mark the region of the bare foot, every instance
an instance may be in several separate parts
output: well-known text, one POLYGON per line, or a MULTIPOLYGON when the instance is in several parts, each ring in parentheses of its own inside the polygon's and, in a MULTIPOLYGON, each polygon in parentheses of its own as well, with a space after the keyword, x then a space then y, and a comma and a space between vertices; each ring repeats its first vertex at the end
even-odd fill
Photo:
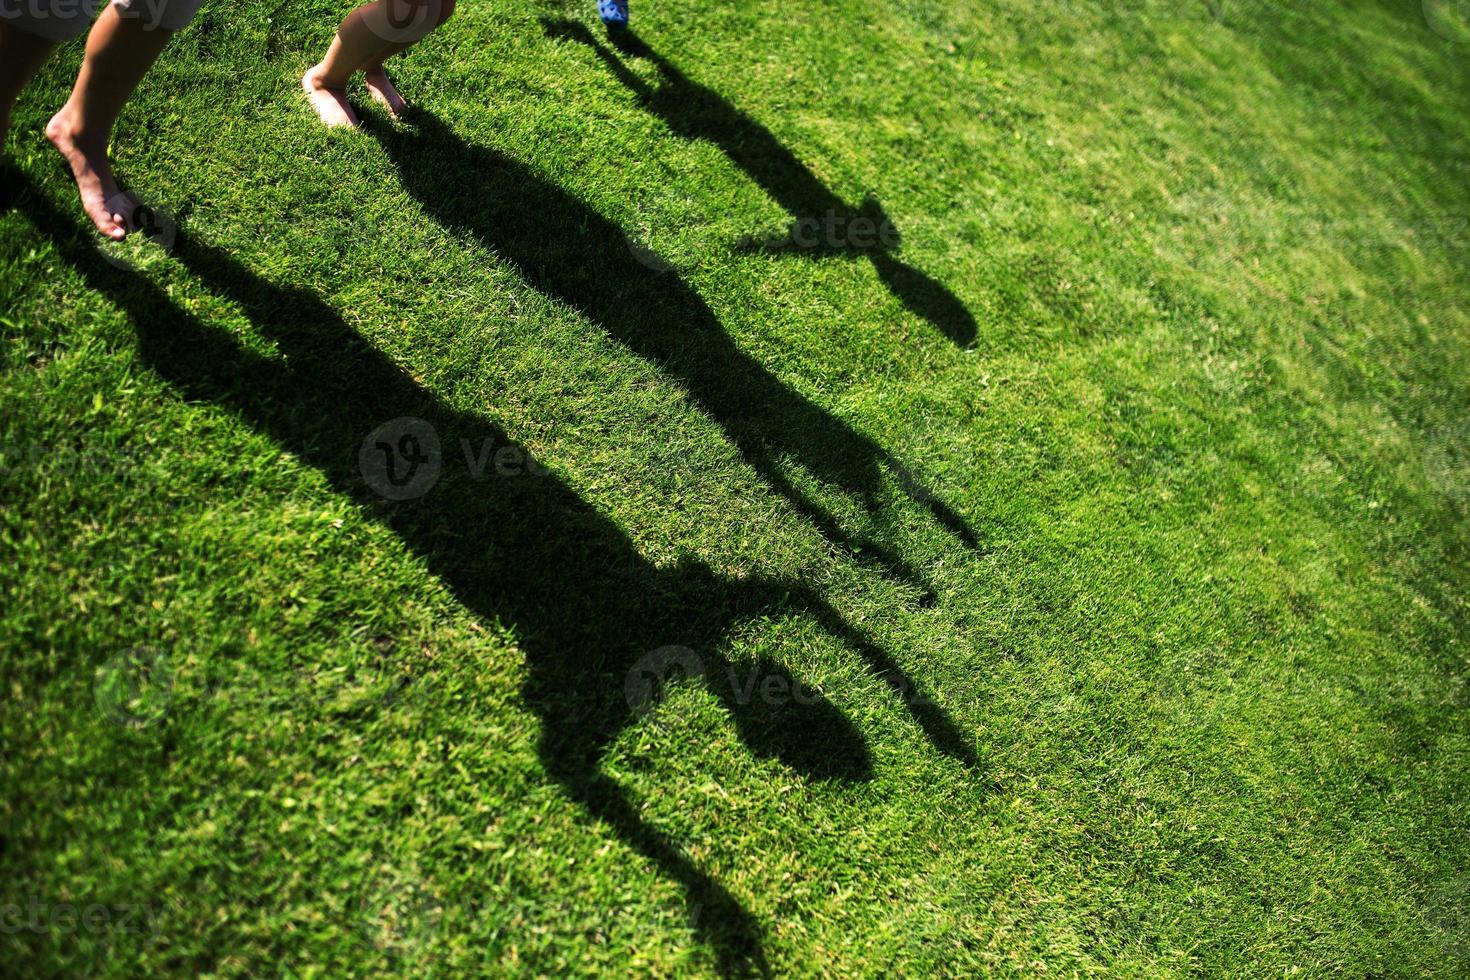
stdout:
POLYGON ((359 122, 346 97, 345 89, 328 87, 320 80, 321 66, 317 65, 308 70, 302 78, 302 86, 309 98, 313 107, 324 124, 332 128, 356 128, 359 122))
POLYGON ((392 83, 383 67, 379 66, 368 70, 365 74, 366 87, 373 99, 383 105, 394 119, 401 119, 408 107, 406 102, 392 83))
POLYGON ((113 240, 122 240, 128 233, 127 199, 118 188, 107 156, 105 140, 98 146, 78 133, 67 110, 63 108, 48 123, 45 131, 48 138, 70 166, 79 190, 83 209, 103 235, 113 240))

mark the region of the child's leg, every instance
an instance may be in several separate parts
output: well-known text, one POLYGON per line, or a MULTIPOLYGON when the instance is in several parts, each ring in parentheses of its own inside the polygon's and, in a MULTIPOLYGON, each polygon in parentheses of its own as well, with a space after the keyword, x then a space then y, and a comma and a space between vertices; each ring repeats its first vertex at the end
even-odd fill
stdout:
POLYGON ((13 26, 0 24, 0 153, 4 150, 12 108, 22 91, 57 45, 57 41, 24 31, 13 26))
MULTIPOLYGON (((365 82, 370 95, 386 107, 390 114, 397 118, 407 108, 407 104, 388 78, 384 65, 388 59, 408 49, 416 42, 401 42, 391 46, 379 56, 375 64, 369 65, 365 72, 365 82)), ((439 10, 431 31, 436 30, 451 18, 455 9, 456 0, 440 0, 439 10)))
POLYGON ((352 74, 380 63, 385 53, 396 46, 412 44, 428 34, 436 25, 441 5, 440 0, 375 0, 352 11, 343 21, 324 59, 303 76, 303 86, 322 121, 329 126, 357 126, 357 119, 346 98, 345 87, 352 74))
POLYGON ((84 209, 104 235, 119 241, 127 234, 127 215, 120 212, 120 192, 113 176, 107 150, 113 126, 130 96, 175 32, 134 16, 122 17, 117 6, 108 3, 88 36, 84 61, 69 100, 47 125, 46 134, 68 162, 78 185, 84 209))

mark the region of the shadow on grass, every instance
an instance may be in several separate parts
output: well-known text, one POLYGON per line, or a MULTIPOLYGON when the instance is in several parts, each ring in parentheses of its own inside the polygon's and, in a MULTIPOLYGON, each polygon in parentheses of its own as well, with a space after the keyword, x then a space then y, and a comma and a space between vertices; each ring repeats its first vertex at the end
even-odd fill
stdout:
POLYGON ((633 254, 620 227, 565 190, 492 149, 466 142, 429 111, 410 109, 405 126, 391 127, 374 114, 364 124, 381 142, 398 169, 403 187, 444 227, 468 234, 512 264, 530 286, 577 309, 624 345, 682 383, 693 401, 720 425, 759 474, 829 539, 858 560, 872 560, 889 574, 920 589, 926 602, 934 598, 926 578, 888 544, 847 531, 830 512, 795 485, 782 470, 782 457, 796 459, 813 477, 861 500, 869 515, 882 522, 891 515, 881 498, 885 476, 969 548, 979 544, 964 520, 923 485, 904 464, 870 439, 788 387, 734 343, 705 301, 680 277, 651 269, 633 254))
POLYGON ((585 25, 573 20, 544 18, 541 23, 548 37, 580 43, 591 48, 617 79, 676 134, 686 139, 707 141, 715 145, 793 217, 791 229, 763 240, 747 239, 739 246, 744 250, 771 252, 815 260, 832 257, 867 257, 891 293, 911 312, 926 320, 958 346, 969 347, 978 332, 973 316, 947 288, 920 270, 904 263, 894 254, 902 238, 878 202, 870 198, 855 208, 845 203, 764 126, 712 90, 690 79, 628 28, 608 33, 617 51, 599 41, 585 25), (656 88, 647 84, 619 58, 617 50, 630 57, 648 60, 657 68, 662 83, 656 88))
MULTIPOLYGON (((276 285, 256 275, 224 251, 180 233, 173 254, 209 291, 236 304, 258 332, 275 343, 280 357, 262 357, 177 305, 155 283, 105 263, 86 232, 22 175, 3 174, 11 202, 53 242, 60 256, 132 319, 142 360, 187 398, 218 404, 323 474, 337 491, 376 513, 476 615, 510 625, 526 661, 525 701, 542 720, 538 755, 546 772, 591 814, 685 889, 699 936, 711 945, 725 974, 767 973, 759 924, 730 893, 688 857, 676 842, 644 820, 626 792, 599 768, 603 752, 624 728, 638 723, 670 674, 658 651, 674 650, 685 674, 697 674, 732 713, 736 728, 755 754, 777 760, 809 779, 849 783, 871 778, 872 764, 866 744, 853 724, 820 694, 772 700, 762 683, 743 686, 721 678, 775 679, 777 689, 794 690, 794 679, 774 661, 733 664, 723 651, 727 635, 744 619, 789 613, 811 616, 890 684, 935 747, 975 770, 981 767, 969 743, 942 708, 922 697, 892 659, 803 584, 772 580, 729 580, 697 561, 660 569, 643 558, 626 535, 551 473, 477 481, 463 466, 443 465, 443 477, 414 499, 387 502, 371 460, 384 450, 390 472, 399 465, 394 438, 383 439, 384 422, 406 418, 449 448, 462 439, 510 444, 504 433, 481 418, 446 406, 360 337, 339 314, 308 289, 276 285)), ((481 159, 487 181, 505 166, 481 159)))

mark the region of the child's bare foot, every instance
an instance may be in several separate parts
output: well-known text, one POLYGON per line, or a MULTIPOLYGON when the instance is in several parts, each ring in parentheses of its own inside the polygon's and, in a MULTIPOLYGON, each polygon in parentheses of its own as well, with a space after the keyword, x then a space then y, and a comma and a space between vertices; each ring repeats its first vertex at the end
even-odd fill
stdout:
POLYGON ((344 89, 329 87, 322 82, 320 76, 322 70, 321 66, 317 65, 308 70, 302 78, 302 85, 322 122, 329 127, 357 127, 359 122, 347 99, 344 89))
POLYGON ((79 133, 68 111, 65 107, 48 122, 45 132, 48 138, 67 162, 77 183, 83 208, 103 235, 113 240, 121 240, 127 236, 127 215, 120 213, 127 199, 120 191, 113 176, 104 140, 99 146, 79 133))
POLYGON ((401 119, 407 108, 407 104, 390 80, 384 68, 380 66, 368 69, 365 74, 365 82, 370 95, 385 108, 394 119, 401 119))

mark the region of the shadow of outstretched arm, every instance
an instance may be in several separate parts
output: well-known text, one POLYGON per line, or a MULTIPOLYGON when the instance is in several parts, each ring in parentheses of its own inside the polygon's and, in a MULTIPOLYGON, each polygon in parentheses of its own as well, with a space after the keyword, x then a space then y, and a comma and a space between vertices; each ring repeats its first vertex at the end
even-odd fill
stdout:
POLYGON ((610 36, 616 52, 577 20, 542 18, 543 31, 549 39, 585 45, 644 106, 680 137, 707 141, 719 147, 731 161, 792 216, 792 227, 781 235, 746 239, 740 248, 815 259, 837 256, 869 258, 887 289, 912 313, 928 322, 959 347, 973 346, 979 328, 966 307, 942 283, 895 257, 901 236, 881 208, 870 202, 855 208, 844 202, 763 125, 711 89, 692 80, 633 31, 624 29, 610 36), (652 63, 663 82, 657 88, 646 83, 619 58, 618 53, 652 63))

